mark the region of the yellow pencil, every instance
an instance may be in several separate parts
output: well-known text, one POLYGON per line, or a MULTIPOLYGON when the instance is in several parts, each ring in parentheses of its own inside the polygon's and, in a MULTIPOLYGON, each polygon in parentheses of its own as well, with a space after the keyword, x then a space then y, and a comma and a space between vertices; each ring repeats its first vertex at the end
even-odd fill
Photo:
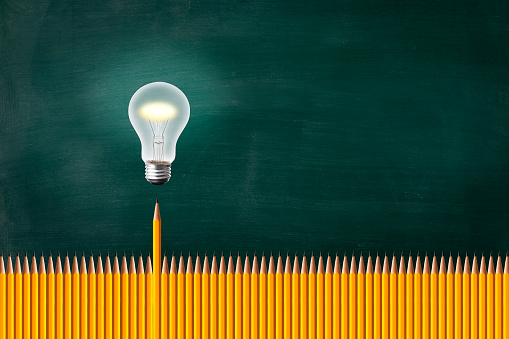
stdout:
MULTIPOLYGON (((440 264, 440 269, 438 275, 438 338, 443 339, 447 338, 447 309, 446 305, 447 297, 446 271, 445 260, 443 253, 442 254, 440 264)), ((431 307, 432 312, 434 307, 431 307)), ((433 269, 432 272, 433 275, 433 269)))
POLYGON ((19 252, 16 257, 14 276, 15 282, 15 295, 16 293, 15 300, 15 335, 16 339, 23 339, 23 277, 20 263, 19 252))
POLYGON ((377 253, 375 264, 373 279, 373 297, 374 301, 373 312, 373 339, 382 339, 382 277, 382 272, 379 255, 377 253))
POLYGON ((145 322, 146 332, 146 338, 150 339, 155 337, 154 325, 155 307, 154 300, 155 294, 153 293, 154 285, 154 278, 151 257, 149 252, 147 258, 146 265, 145 284, 146 292, 145 290, 146 308, 146 318, 145 322))
POLYGON ((482 254, 480 266, 480 271, 478 276, 479 292, 479 307, 478 305, 479 313, 479 339, 486 339, 487 331, 487 316, 486 311, 487 303, 486 299, 487 295, 487 272, 485 258, 482 254))
MULTIPOLYGON (((332 314, 333 320, 332 319, 333 327, 333 339, 340 339, 341 337, 340 327, 341 321, 341 275, 340 273, 341 271, 338 254, 336 253, 334 268, 333 275, 333 316, 332 314)), ((298 338, 298 334, 297 336, 293 336, 294 338, 298 338)))
POLYGON ((242 277, 242 289, 243 295, 242 304, 243 308, 242 313, 243 320, 242 321, 242 328, 243 332, 242 339, 249 339, 251 335, 251 330, 250 323, 251 313, 250 315, 251 309, 250 297, 251 289, 251 279, 250 275, 251 271, 248 254, 246 252, 246 255, 244 267, 244 271, 242 277))
POLYGON ((242 322, 243 318, 242 301, 243 296, 242 289, 242 266, 240 256, 240 252, 237 257, 236 269, 234 276, 234 315, 235 313, 234 320, 234 332, 235 338, 242 338, 243 333, 242 330, 242 322))
POLYGON ((129 273, 129 284, 130 288, 129 293, 129 309, 130 313, 129 322, 129 337, 132 339, 136 339, 138 332, 137 328, 138 322, 137 311, 138 313, 137 294, 138 287, 137 284, 137 280, 136 265, 133 251, 132 253, 130 262, 129 273))
POLYGON ((113 339, 113 280, 111 266, 110 262, 109 253, 107 253, 105 264, 104 274, 105 284, 105 339, 113 339))
POLYGON ((88 278, 86 266, 86 262, 84 252, 82 255, 81 265, 79 274, 80 282, 80 330, 81 328, 80 334, 81 338, 88 338, 88 278))
POLYGON ((267 278, 267 339, 275 339, 275 271, 274 262, 272 253, 269 260, 269 264, 267 278))
POLYGON ((14 279, 14 270, 13 270, 11 254, 9 253, 7 260, 6 279, 6 294, 7 302, 6 311, 7 321, 6 325, 7 331, 7 339, 15 339, 15 320, 14 322, 15 314, 15 297, 16 295, 14 279))
POLYGON ((151 288, 152 292, 153 310, 152 324, 154 337, 159 339, 161 326, 160 322, 161 310, 161 298, 160 294, 161 282, 161 219, 158 201, 156 198, 156 202, 153 220, 153 265, 152 284, 151 288))
POLYGON ((120 335, 122 339, 129 339, 129 276, 126 257, 124 252, 122 260, 120 276, 120 300, 120 329, 121 327, 120 335))
POLYGON ((341 338, 348 338, 349 334, 350 334, 349 329, 349 311, 350 313, 349 304, 350 293, 349 288, 349 273, 348 260, 345 252, 343 260, 342 270, 341 277, 341 338))
POLYGON ((318 264, 318 269, 316 275, 316 319, 315 328, 316 326, 315 336, 318 338, 324 338, 324 286, 324 276, 325 272, 324 267, 322 255, 320 253, 318 264))
MULTIPOLYGON (((47 286, 47 277, 44 259, 43 253, 41 252, 40 262, 39 267, 39 283, 38 281, 39 289, 39 325, 38 333, 40 339, 46 339, 47 337, 47 291, 48 293, 47 286)), ((34 307, 34 305, 31 306, 34 307)))
POLYGON ((250 300, 251 306, 251 338, 255 339, 259 338, 259 272, 257 258, 255 253, 253 260, 251 275, 251 302, 250 300))
POLYGON ((144 266, 143 262, 142 253, 140 252, 137 269, 138 291, 138 302, 137 300, 138 308, 138 315, 137 319, 138 323, 137 330, 138 328, 138 339, 145 339, 146 337, 146 280, 144 266))
MULTIPOLYGON (((169 319, 168 315, 169 307, 168 309, 169 294, 168 296, 169 288, 169 271, 166 254, 164 254, 163 259, 161 277, 161 289, 160 293, 161 297, 161 322, 160 320, 161 330, 160 328, 161 338, 167 339, 169 336, 169 324, 168 319, 169 319)), ((134 316, 134 320, 136 320, 135 315, 134 316)), ((132 292, 132 285, 131 290, 132 292)))
POLYGON ((472 263, 472 270, 470 276, 470 298, 471 304, 470 311, 471 309, 470 320, 470 329, 471 339, 479 339, 479 317, 478 319, 479 314, 478 310, 479 304, 479 282, 478 278, 479 274, 477 260, 474 252, 472 263))
POLYGON ((454 339, 455 320, 454 315, 455 304, 454 285, 454 266, 452 257, 451 253, 449 257, 448 268, 446 278, 446 284, 447 284, 446 288, 447 292, 446 291, 447 298, 446 302, 447 316, 447 339, 454 339))
POLYGON ((397 298, 398 300, 398 318, 397 322, 398 330, 398 338, 404 338, 406 333, 406 321, 405 323, 406 309, 405 304, 406 298, 405 294, 406 290, 405 273, 405 263, 403 254, 401 254, 400 261, 397 286, 398 294, 397 298))
POLYGON ((194 272, 193 281, 193 287, 194 291, 193 296, 193 322, 194 326, 193 331, 193 337, 196 339, 201 339, 201 317, 202 313, 201 304, 201 289, 202 291, 201 280, 202 272, 200 258, 198 253, 197 253, 194 272))
POLYGON ((23 339, 30 339, 31 335, 31 314, 30 310, 31 300, 31 279, 29 266, 27 254, 25 252, 25 255, 22 275, 23 273, 23 339))
POLYGON ((390 319, 392 319, 390 311, 392 311, 392 307, 390 307, 392 300, 390 294, 390 271, 389 267, 388 258, 385 253, 384 259, 382 275, 381 280, 381 315, 382 339, 389 339, 391 331, 390 328, 390 319))
POLYGON ((503 307, 503 317, 502 321, 503 327, 503 338, 505 339, 509 338, 509 254, 506 255, 504 266, 503 279, 503 304, 502 309, 503 307))
POLYGON ((462 339, 462 272, 461 259, 459 253, 458 253, 456 265, 456 270, 454 276, 454 326, 455 324, 454 333, 456 339, 462 339))
POLYGON ((30 339, 38 339, 39 335, 39 281, 35 251, 32 258, 30 274, 31 282, 31 302, 29 307, 31 307, 31 334, 30 339))
POLYGON ((177 271, 176 262, 174 254, 172 254, 172 258, 170 266, 169 283, 169 339, 177 339, 177 271))
MULTIPOLYGON (((325 339, 332 339, 332 302, 333 298, 332 279, 333 272, 332 267, 331 258, 328 254, 325 273, 324 290, 325 288, 324 297, 325 300, 324 305, 325 309, 324 312, 325 316, 324 317, 324 324, 325 328, 324 331, 325 339)), ((294 307, 298 308, 298 304, 294 307)), ((290 334, 287 338, 291 338, 290 334)))
POLYGON ((71 285, 72 283, 72 338, 76 339, 80 338, 80 283, 79 268, 76 253, 74 255, 73 262, 71 278, 72 280, 71 285))
MULTIPOLYGON (((413 290, 414 298, 413 305, 408 306, 414 308, 414 319, 408 320, 413 323, 414 333, 414 339, 421 339, 423 331, 422 325, 424 312, 423 307, 423 277, 420 258, 419 253, 416 258, 415 269, 413 276, 414 283, 413 286, 414 292, 413 290)), ((410 264, 407 272, 411 272, 410 264)), ((429 292, 427 297, 429 301, 429 292)))
POLYGON ((234 276, 233 259, 231 253, 230 254, 228 264, 228 268, 226 276, 226 339, 234 339, 235 335, 234 312, 235 308, 234 295, 234 276))
POLYGON ((96 304, 97 310, 96 314, 97 316, 96 327, 97 339, 105 339, 105 277, 102 262, 101 252, 100 251, 97 259, 96 280, 96 304))
POLYGON ((191 254, 189 253, 185 278, 185 292, 186 299, 185 310, 186 314, 185 318, 186 328, 186 339, 193 338, 193 268, 191 254))
POLYGON ((267 270, 265 257, 262 253, 261 265, 260 263, 259 286, 259 329, 260 339, 264 339, 267 338, 267 270))
POLYGON ((51 251, 48 258, 47 273, 47 327, 46 329, 47 333, 47 339, 56 339, 55 322, 55 318, 56 310, 55 306, 57 297, 56 296, 57 290, 56 292, 55 279, 55 274, 53 264, 52 256, 51 251))
POLYGON ((374 280, 373 271, 373 265, 371 255, 369 255, 368 258, 366 273, 366 286, 365 290, 366 300, 366 310, 365 314, 366 322, 366 339, 370 339, 374 338, 374 320, 373 316, 374 306, 374 300, 373 296, 374 288, 373 284, 374 280))
MULTIPOLYGON (((202 314, 201 318, 202 338, 206 339, 210 338, 210 273, 209 264, 208 260, 207 253, 205 253, 202 276, 202 302, 201 306, 202 314)), ((211 312, 216 313, 217 308, 213 308, 211 312)))
POLYGON ((360 338, 364 338, 366 334, 365 332, 366 320, 366 302, 365 298, 366 294, 365 288, 366 290, 365 271, 364 262, 362 252, 359 261, 359 268, 357 274, 357 336, 360 338))
POLYGON ((312 253, 310 261, 308 277, 308 339, 316 339, 316 309, 317 305, 316 300, 316 269, 314 257, 313 253, 312 253))
POLYGON ((290 258, 287 252, 284 275, 284 285, 283 289, 284 293, 283 311, 284 317, 284 338, 291 338, 292 328, 291 324, 292 316, 292 303, 291 276, 292 272, 290 258))
POLYGON ((113 301, 112 305, 113 309, 113 339, 121 339, 121 283, 120 270, 117 253, 115 253, 113 265, 112 275, 113 287, 112 294, 113 292, 113 301))
POLYGON ((92 252, 89 259, 88 278, 88 286, 89 290, 88 297, 88 328, 89 339, 97 339, 97 281, 96 276, 95 265, 92 252))
POLYGON ((356 299, 357 295, 357 268, 354 253, 352 256, 350 268, 350 272, 348 277, 349 283, 349 328, 350 338, 357 338, 357 303, 356 299))
POLYGON ((393 254, 390 274, 389 279, 390 279, 389 283, 390 289, 389 293, 390 301, 390 312, 389 316, 390 326, 389 338, 397 338, 398 334, 398 279, 397 281, 398 276, 397 272, 398 272, 395 254, 393 254))
POLYGON ((490 256, 488 268, 488 272, 486 276, 486 301, 487 299, 486 306, 486 325, 487 333, 486 335, 488 339, 492 339, 495 338, 495 334, 494 307, 495 307, 494 302, 495 295, 494 291, 495 285, 494 286, 495 270, 493 260, 493 258, 490 253, 490 256))
MULTIPOLYGON (((410 339, 414 338, 414 297, 415 293, 414 288, 414 281, 417 279, 414 279, 414 274, 413 259, 410 253, 409 255, 408 264, 406 277, 405 282, 406 292, 405 296, 406 300, 405 309, 406 307, 406 319, 405 317, 406 325, 406 339, 410 339)), ((419 301, 419 307, 420 305, 420 299, 419 301)))
POLYGON ((300 339, 308 339, 308 270, 306 257, 304 252, 302 262, 300 278, 300 339))
MULTIPOLYGON (((463 326, 462 332, 464 338, 470 338, 470 325, 471 327, 470 320, 471 322, 470 315, 470 283, 471 279, 470 275, 470 266, 469 261, 467 253, 465 257, 465 262, 463 271, 462 282, 462 328, 463 326)), ((477 319, 472 319, 473 321, 477 319)))
POLYGON ((64 339, 64 281, 60 256, 59 252, 58 254, 56 263, 55 278, 56 293, 55 308, 55 337, 58 339, 64 339))
POLYGON ((5 339, 7 336, 7 292, 7 280, 3 256, 3 251, 0 255, 0 338, 5 339))
MULTIPOLYGON (((179 339, 185 339, 186 335, 185 328, 186 324, 186 320, 185 313, 186 312, 185 305, 186 305, 185 296, 186 289, 185 286, 185 277, 186 279, 184 259, 181 252, 179 263, 178 271, 177 298, 178 305, 177 316, 178 320, 177 329, 177 335, 179 339)), ((150 337, 146 339, 151 339, 150 337)))
POLYGON ((502 339, 502 298, 503 300, 502 291, 502 274, 503 272, 501 260, 501 256, 499 254, 497 260, 495 276, 494 281, 495 288, 494 305, 494 322, 495 326, 494 330, 495 334, 495 339, 502 339))
POLYGON ((226 277, 226 272, 224 256, 222 253, 220 261, 220 265, 218 277, 218 334, 218 338, 222 339, 226 338, 226 277))
MULTIPOLYGON (((431 327, 430 318, 431 314, 430 303, 430 298, 432 298, 430 292, 431 286, 430 277, 430 269, 428 256, 426 253, 424 261, 422 277, 422 320, 421 324, 422 328, 422 339, 430 339, 431 327)), ((437 338, 436 333, 434 338, 437 338)))

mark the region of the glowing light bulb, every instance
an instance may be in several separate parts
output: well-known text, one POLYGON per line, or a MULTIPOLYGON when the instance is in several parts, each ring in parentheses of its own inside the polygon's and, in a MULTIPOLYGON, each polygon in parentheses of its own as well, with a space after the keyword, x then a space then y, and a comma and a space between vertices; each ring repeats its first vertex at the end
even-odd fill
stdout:
POLYGON ((175 158, 177 140, 188 122, 190 114, 189 102, 183 92, 175 86, 164 82, 155 82, 146 85, 137 90, 132 97, 129 104, 129 118, 140 139, 142 146, 142 158, 145 163, 145 178, 154 185, 162 185, 170 179, 171 173, 171 165, 175 158))

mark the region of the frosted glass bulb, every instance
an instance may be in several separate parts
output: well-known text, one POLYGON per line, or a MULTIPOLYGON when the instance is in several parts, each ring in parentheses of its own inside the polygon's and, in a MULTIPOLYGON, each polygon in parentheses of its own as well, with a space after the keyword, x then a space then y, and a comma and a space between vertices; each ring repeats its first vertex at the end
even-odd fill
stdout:
POLYGON ((189 102, 183 92, 175 86, 164 82, 155 82, 146 85, 137 90, 132 97, 129 104, 129 118, 140 139, 142 146, 142 158, 145 163, 145 178, 154 185, 161 185, 167 182, 171 175, 171 165, 175 158, 177 140, 188 122, 190 114, 189 102))

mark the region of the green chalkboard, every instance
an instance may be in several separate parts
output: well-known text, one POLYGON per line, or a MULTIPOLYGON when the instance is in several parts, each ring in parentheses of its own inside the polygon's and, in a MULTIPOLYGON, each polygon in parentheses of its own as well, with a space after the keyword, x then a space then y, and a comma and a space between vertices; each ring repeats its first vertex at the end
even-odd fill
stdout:
POLYGON ((279 252, 423 251, 504 251, 509 250, 509 3, 505 1, 447 1, 247 0, 241 1, 219 0, 59 0, 0 0, 0 248, 4 251, 56 251, 148 252, 151 248, 151 226, 155 200, 159 197, 163 226, 163 251, 279 252), (140 142, 128 119, 128 103, 136 89, 155 80, 174 84, 186 94, 191 106, 191 118, 178 143, 170 183, 156 187, 145 181, 140 142))

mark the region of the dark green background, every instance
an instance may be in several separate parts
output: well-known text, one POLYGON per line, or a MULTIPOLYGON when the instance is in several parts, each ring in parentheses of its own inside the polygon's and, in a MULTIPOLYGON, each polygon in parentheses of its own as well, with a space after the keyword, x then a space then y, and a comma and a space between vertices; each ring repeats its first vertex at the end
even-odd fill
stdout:
POLYGON ((163 250, 181 252, 252 251, 398 251, 504 251, 509 248, 509 2, 389 1, 270 0, 78 1, 0 0, 0 248, 4 251, 143 251, 151 250, 151 227, 155 198, 159 198, 163 223, 163 250), (145 181, 140 142, 129 121, 127 109, 130 98, 138 88, 152 81, 166 81, 179 87, 189 98, 192 116, 178 143, 170 182, 158 188, 145 181))

